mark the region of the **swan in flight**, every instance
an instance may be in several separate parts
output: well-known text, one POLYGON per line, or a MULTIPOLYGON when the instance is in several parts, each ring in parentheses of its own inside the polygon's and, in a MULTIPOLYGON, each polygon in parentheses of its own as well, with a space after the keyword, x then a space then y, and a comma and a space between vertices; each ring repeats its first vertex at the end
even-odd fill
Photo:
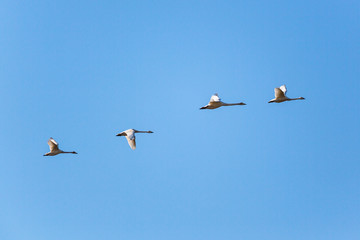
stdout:
POLYGON ((133 129, 128 129, 116 135, 117 136, 125 136, 128 142, 128 143, 132 150, 134 150, 136 149, 135 134, 136 133, 154 133, 151 131, 140 131, 133 129))
POLYGON ((205 106, 200 108, 201 109, 214 109, 218 108, 222 106, 226 106, 241 105, 246 105, 246 104, 242 102, 238 103, 226 103, 222 102, 217 93, 215 93, 215 94, 211 96, 209 103, 205 106))
POLYGON ((53 156, 63 153, 67 153, 76 154, 78 153, 74 151, 70 152, 67 152, 63 151, 58 148, 58 144, 51 136, 49 140, 48 139, 48 144, 50 148, 50 152, 47 153, 42 156, 53 156))
POLYGON ((287 90, 285 85, 280 86, 282 87, 276 88, 274 90, 275 94, 275 98, 269 101, 268 103, 277 102, 275 103, 280 103, 286 101, 298 100, 302 100, 306 99, 302 97, 294 98, 288 98, 286 95, 287 90))

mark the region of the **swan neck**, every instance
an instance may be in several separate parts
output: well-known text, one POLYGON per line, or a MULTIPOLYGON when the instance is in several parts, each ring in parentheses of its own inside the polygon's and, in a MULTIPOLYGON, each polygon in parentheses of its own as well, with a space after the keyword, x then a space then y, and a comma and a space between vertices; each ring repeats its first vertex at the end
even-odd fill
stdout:
POLYGON ((223 103, 223 106, 228 106, 241 105, 245 105, 245 104, 241 102, 242 103, 223 103))
POLYGON ((304 100, 304 98, 303 97, 299 97, 297 98, 288 98, 289 101, 296 100, 304 100))
POLYGON ((76 154, 78 154, 74 151, 68 152, 64 151, 61 152, 63 153, 76 154))

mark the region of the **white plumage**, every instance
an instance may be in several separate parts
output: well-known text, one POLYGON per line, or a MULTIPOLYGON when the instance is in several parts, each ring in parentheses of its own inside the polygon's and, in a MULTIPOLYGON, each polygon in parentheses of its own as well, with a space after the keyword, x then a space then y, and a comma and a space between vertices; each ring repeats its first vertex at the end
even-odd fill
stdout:
POLYGON ((125 136, 131 149, 135 150, 136 149, 135 134, 136 133, 154 133, 151 131, 140 131, 133 129, 128 129, 116 135, 117 136, 125 136))
POLYGON ((214 109, 218 108, 222 106, 226 106, 241 105, 246 105, 246 104, 242 102, 238 103, 226 103, 222 102, 220 97, 219 97, 217 93, 215 93, 215 94, 211 96, 209 103, 205 106, 200 108, 201 109, 214 109))
POLYGON ((276 97, 268 102, 269 103, 275 102, 278 103, 286 101, 298 100, 302 100, 306 99, 302 97, 296 98, 288 98, 286 95, 287 89, 285 85, 283 85, 278 88, 275 88, 274 90, 275 96, 276 97))
POLYGON ((58 144, 51 136, 49 140, 48 139, 48 143, 50 150, 51 151, 43 155, 46 156, 53 156, 63 153, 67 153, 78 154, 74 151, 70 152, 66 152, 59 149, 58 144))

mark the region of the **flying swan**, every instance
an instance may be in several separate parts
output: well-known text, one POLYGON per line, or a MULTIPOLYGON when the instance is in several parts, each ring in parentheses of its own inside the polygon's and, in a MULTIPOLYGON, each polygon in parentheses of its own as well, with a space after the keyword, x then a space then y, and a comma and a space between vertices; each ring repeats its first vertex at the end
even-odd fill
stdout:
POLYGON ((238 103, 226 103, 222 102, 217 93, 215 93, 215 94, 211 96, 209 103, 205 106, 200 108, 201 109, 215 109, 224 106, 244 105, 246 105, 246 104, 242 102, 238 103))
POLYGON ((285 85, 283 85, 278 88, 275 88, 274 90, 275 94, 275 98, 269 101, 268 103, 277 102, 275 103, 280 103, 286 101, 298 100, 302 100, 306 99, 302 97, 294 98, 288 98, 286 95, 287 90, 285 85))
POLYGON ((117 136, 125 136, 128 142, 128 143, 132 150, 134 150, 136 149, 135 134, 136 133, 154 133, 151 131, 140 131, 133 129, 128 129, 116 135, 117 136))
POLYGON ((76 154, 78 153, 74 151, 70 152, 67 152, 63 151, 58 148, 58 144, 51 136, 49 140, 48 139, 48 144, 50 148, 50 152, 47 153, 42 156, 53 156, 63 153, 67 153, 76 154))

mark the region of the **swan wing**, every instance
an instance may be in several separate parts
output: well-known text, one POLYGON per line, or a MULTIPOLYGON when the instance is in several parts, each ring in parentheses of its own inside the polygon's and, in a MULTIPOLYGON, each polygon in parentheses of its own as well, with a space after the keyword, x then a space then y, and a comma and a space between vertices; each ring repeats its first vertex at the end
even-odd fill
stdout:
POLYGON ((280 98, 284 98, 285 96, 284 92, 279 88, 275 88, 274 90, 275 94, 275 98, 277 99, 280 98))
POLYGON ((134 133, 130 135, 126 135, 126 138, 130 147, 131 147, 131 149, 135 150, 136 148, 135 135, 134 133))
POLYGON ((48 141, 48 144, 51 152, 59 150, 58 145, 58 143, 52 138, 51 137, 48 141))
POLYGON ((126 135, 125 131, 119 133, 115 136, 126 136, 126 135))
POLYGON ((210 102, 220 102, 221 100, 217 93, 215 93, 215 94, 211 96, 210 102))
POLYGON ((287 91, 286 85, 282 85, 280 88, 280 89, 284 94, 285 95, 287 91))

